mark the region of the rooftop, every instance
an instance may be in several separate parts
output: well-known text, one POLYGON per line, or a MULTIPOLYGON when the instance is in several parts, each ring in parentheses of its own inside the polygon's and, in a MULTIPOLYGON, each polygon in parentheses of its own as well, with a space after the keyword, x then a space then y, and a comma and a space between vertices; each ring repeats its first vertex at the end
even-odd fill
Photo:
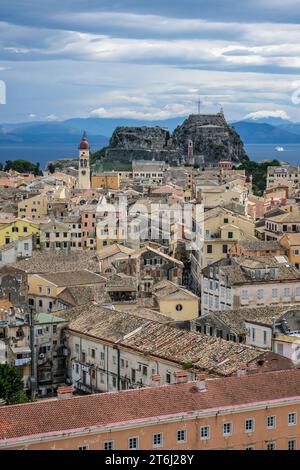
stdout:
POLYGON ((66 253, 58 252, 42 252, 34 251, 32 258, 23 259, 16 262, 13 266, 29 273, 49 273, 49 265, 53 274, 54 272, 77 271, 83 269, 87 269, 94 272, 100 272, 98 256, 94 253, 96 252, 86 250, 86 251, 66 253))
POLYGON ((104 340, 112 341, 142 354, 155 356, 178 365, 192 363, 194 367, 215 375, 230 375, 236 371, 240 363, 248 364, 258 359, 262 355, 262 351, 248 346, 193 332, 176 328, 165 324, 139 317, 135 314, 111 310, 97 305, 89 304, 85 308, 79 307, 62 312, 59 314, 71 320, 68 328, 74 332, 81 333, 104 340))
POLYGON ((271 403, 277 400, 285 400, 295 398, 300 398, 300 370, 290 370, 247 376, 206 380, 206 392, 198 393, 194 382, 181 384, 105 393, 61 399, 46 400, 25 404, 0 407, 0 445, 11 442, 23 437, 37 439, 43 436, 70 431, 87 431, 91 428, 97 427, 102 428, 117 425, 121 426, 138 420, 148 422, 152 419, 156 421, 160 417, 169 417, 182 414, 200 413, 212 410, 217 411, 249 404, 271 403))
POLYGON ((277 322, 289 311, 300 311, 300 306, 275 306, 263 306, 256 308, 249 308, 245 307, 231 310, 219 310, 202 316, 197 320, 201 323, 203 321, 215 318, 239 335, 244 335, 246 332, 245 321, 253 322, 272 326, 273 317, 277 322))
POLYGON ((253 238, 254 239, 249 239, 239 240, 238 245, 242 248, 248 250, 252 250, 271 251, 282 250, 282 248, 279 243, 278 241, 266 241, 260 240, 253 238))
POLYGON ((76 286, 88 284, 92 284, 105 283, 106 279, 102 276, 87 270, 77 270, 79 271, 68 272, 70 271, 65 272, 53 273, 47 273, 39 274, 40 277, 53 284, 60 287, 67 286, 76 286))
POLYGON ((37 313, 35 316, 35 324, 42 324, 55 323, 66 322, 66 319, 50 314, 46 313, 37 313))
POLYGON ((273 216, 266 216, 265 214, 265 219, 270 220, 273 222, 284 223, 295 223, 300 222, 300 212, 296 211, 292 212, 287 212, 284 214, 273 216))

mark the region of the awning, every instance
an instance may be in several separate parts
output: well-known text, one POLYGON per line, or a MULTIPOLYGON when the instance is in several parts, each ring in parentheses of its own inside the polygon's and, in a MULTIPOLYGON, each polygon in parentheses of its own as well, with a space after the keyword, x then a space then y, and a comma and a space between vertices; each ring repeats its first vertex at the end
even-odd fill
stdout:
POLYGON ((28 347, 11 347, 13 353, 16 354, 29 354, 31 353, 31 349, 28 347))

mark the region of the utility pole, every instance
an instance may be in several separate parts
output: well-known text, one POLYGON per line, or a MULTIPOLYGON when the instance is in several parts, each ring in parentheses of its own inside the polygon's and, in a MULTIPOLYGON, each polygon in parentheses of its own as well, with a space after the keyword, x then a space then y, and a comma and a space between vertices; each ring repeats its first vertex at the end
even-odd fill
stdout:
POLYGON ((30 308, 29 320, 30 334, 30 338, 31 360, 31 367, 30 384, 31 398, 33 401, 36 397, 37 385, 37 375, 36 360, 35 341, 34 320, 34 315, 33 310, 34 309, 30 308))

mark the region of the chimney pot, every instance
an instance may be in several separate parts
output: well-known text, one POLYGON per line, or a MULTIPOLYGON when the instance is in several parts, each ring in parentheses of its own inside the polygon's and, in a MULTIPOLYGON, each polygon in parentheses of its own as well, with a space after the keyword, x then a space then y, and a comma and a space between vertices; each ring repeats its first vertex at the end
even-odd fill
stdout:
POLYGON ((186 383, 188 380, 188 374, 187 372, 182 370, 183 371, 176 371, 175 374, 176 383, 186 383))
POLYGON ((197 391, 200 392, 205 392, 206 390, 206 384, 205 380, 206 378, 205 374, 197 374, 196 385, 197 391))
POLYGON ((57 395, 58 399, 64 399, 71 398, 73 395, 73 387, 71 386, 67 386, 63 387, 58 387, 57 390, 57 395))

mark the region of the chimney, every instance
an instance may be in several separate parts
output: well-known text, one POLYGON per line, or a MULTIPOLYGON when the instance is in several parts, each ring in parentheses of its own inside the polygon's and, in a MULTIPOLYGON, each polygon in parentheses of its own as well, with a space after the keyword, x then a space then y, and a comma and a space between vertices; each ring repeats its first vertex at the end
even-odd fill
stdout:
POLYGON ((132 265, 131 254, 129 254, 128 258, 129 274, 131 277, 132 273, 132 265))
POLYGON ((206 389, 206 384, 205 380, 206 378, 205 374, 197 374, 196 383, 196 387, 198 392, 204 392, 208 389, 206 389))
POLYGON ((11 307, 8 312, 8 326, 15 326, 16 324, 16 315, 15 308, 13 307, 11 307))
POLYGON ((276 327, 276 319, 274 316, 272 319, 272 333, 273 337, 275 335, 276 327))
POLYGON ((237 376, 240 377, 246 375, 247 369, 247 365, 245 363, 241 363, 239 366, 239 368, 237 370, 237 376))
POLYGON ((160 386, 161 376, 157 374, 158 375, 152 375, 151 379, 152 379, 153 386, 160 386))
POLYGON ((186 371, 182 370, 183 371, 177 371, 175 372, 175 376, 176 384, 183 383, 187 383, 188 379, 188 373, 186 371))
POLYGON ((57 395, 58 399, 64 399, 71 398, 73 395, 73 387, 71 386, 67 386, 63 387, 63 386, 57 388, 57 395))

